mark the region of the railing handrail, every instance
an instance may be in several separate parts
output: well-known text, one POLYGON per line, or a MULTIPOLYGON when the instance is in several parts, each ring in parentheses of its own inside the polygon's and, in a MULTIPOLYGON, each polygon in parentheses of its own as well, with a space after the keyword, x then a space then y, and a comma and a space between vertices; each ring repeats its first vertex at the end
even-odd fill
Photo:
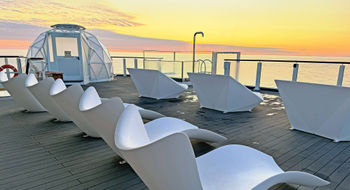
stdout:
POLYGON ((120 59, 124 58, 129 59, 127 58, 134 59, 162 59, 164 58, 156 57, 150 57, 136 56, 111 56, 112 60, 114 58, 122 58, 120 59))
POLYGON ((342 61, 321 61, 303 60, 279 60, 261 59, 224 59, 224 61, 229 62, 233 61, 248 62, 280 62, 297 63, 316 63, 333 64, 350 64, 350 62, 342 61))
POLYGON ((27 58, 25 56, 21 56, 7 55, 0 55, 0 58, 27 58))

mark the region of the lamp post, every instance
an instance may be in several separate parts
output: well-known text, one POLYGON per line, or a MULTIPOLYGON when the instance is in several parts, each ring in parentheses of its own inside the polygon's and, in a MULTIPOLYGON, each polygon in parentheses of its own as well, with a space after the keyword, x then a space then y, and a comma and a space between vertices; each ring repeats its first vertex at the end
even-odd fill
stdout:
POLYGON ((194 74, 195 66, 195 46, 196 42, 195 44, 196 40, 196 36, 197 34, 201 34, 202 36, 203 37, 204 37, 204 33, 202 32, 195 32, 193 39, 193 67, 192 71, 194 74))

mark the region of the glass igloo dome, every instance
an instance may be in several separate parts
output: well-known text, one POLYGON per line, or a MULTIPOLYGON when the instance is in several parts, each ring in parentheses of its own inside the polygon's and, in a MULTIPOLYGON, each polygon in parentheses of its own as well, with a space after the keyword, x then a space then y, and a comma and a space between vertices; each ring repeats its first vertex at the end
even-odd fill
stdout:
POLYGON ((63 73, 63 80, 67 83, 77 83, 86 84, 90 82, 94 82, 107 81, 113 79, 113 75, 112 60, 107 49, 105 47, 93 34, 86 32, 84 27, 78 25, 66 24, 57 24, 52 26, 52 29, 40 34, 30 47, 27 54, 27 58, 43 58, 46 64, 45 69, 46 71, 59 72, 63 73))

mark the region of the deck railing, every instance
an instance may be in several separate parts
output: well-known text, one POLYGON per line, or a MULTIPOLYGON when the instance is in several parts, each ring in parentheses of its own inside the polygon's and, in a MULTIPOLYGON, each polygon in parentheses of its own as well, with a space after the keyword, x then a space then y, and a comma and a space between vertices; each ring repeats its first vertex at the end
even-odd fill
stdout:
MULTIPOLYGON (((161 57, 128 56, 110 56, 113 60, 113 66, 121 68, 117 70, 123 72, 116 72, 116 74, 120 74, 124 76, 128 75, 127 68, 157 69, 171 77, 184 81, 188 79, 187 72, 190 72, 194 69, 197 72, 217 74, 217 67, 223 64, 215 64, 209 59, 199 59, 196 61, 195 68, 193 68, 192 60, 165 60, 161 57)), ((342 86, 344 77, 345 65, 349 65, 350 62, 344 61, 331 61, 297 60, 283 60, 261 59, 224 59, 223 68, 218 68, 225 71, 222 73, 230 76, 231 64, 236 63, 234 78, 239 79, 239 64, 243 64, 246 62, 256 63, 255 85, 252 84, 255 90, 259 90, 262 88, 261 83, 261 79, 264 63, 292 63, 293 70, 291 78, 292 81, 298 81, 299 64, 328 64, 339 65, 338 76, 336 84, 338 86, 342 86)), ((19 74, 25 71, 25 63, 26 57, 22 56, 0 56, 0 66, 10 64, 17 68, 19 74)), ((13 72, 6 68, 7 75, 13 74, 13 72)))
MULTIPOLYGON (((256 70, 256 74, 254 90, 258 90, 257 91, 261 89, 261 79, 262 67, 263 63, 293 63, 293 70, 292 77, 291 75, 292 81, 296 82, 298 78, 299 64, 299 63, 312 64, 335 64, 339 65, 339 68, 337 81, 336 85, 338 86, 342 86, 343 82, 345 66, 346 65, 350 64, 350 62, 342 61, 328 61, 298 60, 281 60, 261 59, 224 59, 224 64, 225 74, 229 76, 230 70, 230 66, 232 62, 256 62, 257 64, 256 70)), ((235 72, 239 73, 239 70, 235 72)), ((236 76, 237 78, 238 80, 238 76, 236 76)))
MULTIPOLYGON (((0 55, 0 66, 5 65, 11 64, 13 66, 17 69, 17 72, 13 72, 13 71, 7 68, 5 69, 5 73, 6 73, 8 78, 10 78, 11 74, 20 73, 24 72, 23 71, 23 66, 22 61, 24 64, 24 61, 25 57, 21 56, 16 56, 4 55, 0 55)), ((0 83, 0 89, 4 88, 3 87, 0 83)))

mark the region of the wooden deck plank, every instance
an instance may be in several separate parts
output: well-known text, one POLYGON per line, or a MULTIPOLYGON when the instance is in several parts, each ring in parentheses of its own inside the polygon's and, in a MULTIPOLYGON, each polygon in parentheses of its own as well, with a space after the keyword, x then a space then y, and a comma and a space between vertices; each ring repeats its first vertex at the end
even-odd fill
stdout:
MULTIPOLYGON (((62 123, 52 122, 53 117, 46 113, 25 113, 22 108, 18 107, 11 98, 0 98, 0 189, 132 189, 147 189, 142 182, 127 164, 119 165, 117 156, 101 139, 83 138, 82 133, 73 123, 62 123)), ((200 127, 214 131, 228 137, 227 142, 210 144, 198 142, 193 144, 196 156, 202 155, 209 151, 224 145, 233 143, 247 145, 271 155, 284 170, 299 170, 312 173, 331 181, 331 185, 320 189, 347 189, 350 183, 350 142, 335 143, 328 139, 295 130, 291 131, 288 119, 285 113, 280 97, 276 94, 264 94, 265 101, 251 112, 233 113, 224 113, 208 109, 200 109, 199 104, 192 89, 187 90, 178 100, 164 100, 158 101, 146 98, 139 98, 130 78, 120 78, 114 81, 93 84, 102 97, 111 97, 118 96, 128 103, 133 103, 148 109, 154 110, 169 116, 180 118, 200 127)), ((315 189, 293 185, 281 184, 271 189, 315 189)))

